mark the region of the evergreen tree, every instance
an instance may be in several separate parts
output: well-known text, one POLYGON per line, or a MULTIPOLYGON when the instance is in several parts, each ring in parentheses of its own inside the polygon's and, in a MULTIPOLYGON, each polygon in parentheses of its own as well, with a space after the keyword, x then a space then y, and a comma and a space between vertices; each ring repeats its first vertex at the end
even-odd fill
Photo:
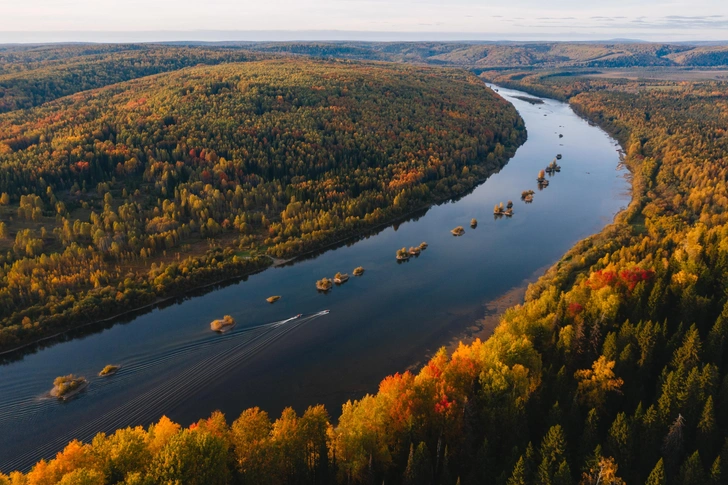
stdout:
MULTIPOLYGON (((555 485, 555 478, 557 474, 562 467, 566 450, 566 442, 563 430, 560 425, 554 425, 549 429, 542 442, 541 447, 541 462, 538 469, 538 483, 541 485, 555 485)), ((564 479, 560 474, 560 479, 564 479)))
POLYGON ((608 455, 614 456, 619 464, 625 469, 629 469, 631 463, 632 449, 632 429, 628 419, 625 413, 619 413, 610 427, 607 438, 607 451, 608 455))
POLYGON ((712 396, 708 396, 704 406, 698 426, 698 443, 704 456, 713 456, 713 444, 715 436, 715 416, 712 396))
POLYGON ((723 356, 728 338, 728 302, 725 303, 722 313, 716 321, 708 335, 706 348, 707 358, 710 362, 719 367, 721 366, 723 360, 723 356))
POLYGON ((683 464, 680 470, 679 484, 683 485, 703 485, 707 482, 704 468, 698 451, 695 451, 683 464))
POLYGON ((553 485, 572 485, 572 480, 571 471, 569 466, 566 460, 562 460, 553 478, 553 485))
MULTIPOLYGON (((597 446, 599 438, 599 416, 597 410, 593 407, 589 412, 583 426, 583 430, 580 445, 580 451, 583 453, 588 453, 588 450, 592 450, 597 446)), ((585 455, 580 458, 584 459, 585 455)))
POLYGON ((649 475, 644 485, 666 485, 667 483, 666 479, 664 465, 661 457, 649 475))
POLYGON ((507 485, 526 485, 526 469, 525 460, 522 454, 515 466, 511 475, 507 482, 507 485))
POLYGON ((721 458, 719 455, 714 461, 711 467, 710 472, 710 476, 709 485, 724 485, 725 481, 722 479, 721 458))

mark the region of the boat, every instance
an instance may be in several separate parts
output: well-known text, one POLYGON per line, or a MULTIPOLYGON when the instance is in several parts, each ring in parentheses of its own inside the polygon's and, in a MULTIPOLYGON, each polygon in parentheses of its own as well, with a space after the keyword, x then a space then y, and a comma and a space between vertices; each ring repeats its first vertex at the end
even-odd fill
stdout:
POLYGON ((106 377, 111 376, 117 373, 121 366, 115 365, 107 365, 97 374, 101 377, 106 377))
POLYGON ((508 217, 512 217, 513 215, 513 209, 507 209, 504 213, 504 215, 508 217))
POLYGON ((408 251, 411 256, 419 256, 420 252, 421 254, 421 250, 418 245, 417 247, 410 247, 408 251))
POLYGON ((334 283, 339 284, 339 285, 344 283, 349 280, 349 276, 348 274, 336 273, 336 274, 333 279, 334 283))
POLYGON ((360 276, 363 275, 364 271, 365 271, 363 267, 359 266, 361 267, 358 267, 353 270, 353 274, 356 276, 360 276))
POLYGON ((424 242, 422 242, 419 246, 421 250, 424 250, 428 248, 428 243, 424 242))
POLYGON ((281 296, 277 295, 273 296, 271 296, 266 299, 269 303, 274 303, 279 300, 280 300, 281 296))
POLYGON ((405 249, 404 247, 396 251, 396 259, 399 261, 405 261, 409 259, 410 255, 406 248, 405 249))
POLYGON ((222 319, 217 319, 212 321, 210 325, 211 329, 216 332, 220 333, 224 333, 232 329, 236 324, 234 318, 229 315, 225 315, 222 319))
POLYGON ((320 313, 323 314, 329 314, 330 312, 330 310, 326 309, 328 310, 324 310, 320 313))
POLYGON ((478 224, 477 219, 473 218, 470 224, 471 228, 476 228, 478 224))
POLYGON ((303 316, 301 315, 303 314, 298 314, 293 318, 297 319, 303 316))
POLYGON ((451 230, 451 233, 455 236, 462 236, 465 232, 464 228, 461 226, 459 226, 451 230))

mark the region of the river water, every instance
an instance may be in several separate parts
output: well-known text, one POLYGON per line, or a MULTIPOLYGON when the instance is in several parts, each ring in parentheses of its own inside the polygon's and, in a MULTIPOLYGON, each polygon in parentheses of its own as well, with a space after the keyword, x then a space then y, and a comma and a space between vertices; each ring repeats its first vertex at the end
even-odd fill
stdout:
POLYGON ((514 104, 525 121, 529 138, 507 165, 468 195, 430 208, 417 216, 352 243, 283 267, 268 269, 236 283, 197 295, 66 341, 46 346, 0 367, 0 471, 21 469, 44 457, 51 457, 72 438, 88 440, 97 432, 155 421, 163 414, 185 425, 219 408, 232 421, 245 407, 260 406, 275 418, 288 404, 301 413, 308 405, 323 403, 335 419, 343 402, 375 391, 383 376, 408 368, 460 335, 485 313, 485 304, 536 277, 579 240, 602 229, 629 201, 628 173, 621 168, 617 144, 606 133, 576 116, 567 104, 547 99, 536 105, 512 97, 526 94, 498 87, 499 93, 514 104), (71 373, 89 378, 87 390, 65 403, 46 397, 55 377, 71 373), (357 266, 364 266, 367 272, 324 295, 315 290, 315 281, 338 271, 349 273, 357 266), (562 171, 552 176, 546 189, 538 191, 535 177, 560 152, 562 171), (395 261, 395 250, 425 242, 430 246, 420 256, 402 264, 395 261), (230 314, 239 322, 233 330, 220 336, 209 331, 210 320, 230 314), (515 216, 494 218, 493 205, 513 199, 515 216), (104 378, 95 376, 107 363, 123 366, 115 376, 104 378), (536 189, 532 205, 519 200, 522 190, 536 189), (462 237, 453 237, 449 231, 460 224, 467 229, 462 237), (266 296, 283 295, 278 303, 268 304, 266 296), (472 217, 479 221, 476 229, 469 228, 472 217), (302 318, 286 320, 300 313, 302 318))

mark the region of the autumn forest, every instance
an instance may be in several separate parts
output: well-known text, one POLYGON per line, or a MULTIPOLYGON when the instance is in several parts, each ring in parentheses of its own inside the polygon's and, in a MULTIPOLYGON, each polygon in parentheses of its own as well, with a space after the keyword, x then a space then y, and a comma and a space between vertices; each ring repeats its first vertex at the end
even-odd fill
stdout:
MULTIPOLYGON (((421 368, 384 377, 377 391, 329 410, 314 403, 302 413, 287 407, 279 417, 254 407, 232 417, 216 413, 185 427, 164 418, 150 426, 125 428, 85 443, 73 441, 53 459, 40 461, 27 473, 0 474, 0 484, 320 484, 681 485, 728 485, 728 81, 604 78, 585 70, 500 65, 497 69, 439 58, 447 67, 411 66, 406 55, 445 47, 411 45, 394 64, 350 59, 371 56, 371 47, 351 45, 345 60, 334 60, 339 45, 319 59, 286 55, 302 47, 293 44, 248 50, 143 49, 145 70, 123 58, 118 80, 86 78, 87 89, 71 89, 78 65, 112 62, 105 51, 0 52, 0 87, 9 85, 0 118, 0 348, 5 349, 208 282, 265 268, 273 259, 298 255, 422 207, 466 192, 504 164, 526 138, 526 128, 512 105, 484 86, 483 80, 568 102, 578 114, 619 140, 632 178, 632 202, 602 232, 579 242, 528 289, 524 303, 506 310, 492 337, 438 352, 421 368), (15 66, 20 60, 48 78, 44 89, 27 84, 43 79, 15 66)), ((629 62, 657 56, 675 64, 707 55, 702 51, 631 48, 629 62)), ((572 58, 602 57, 590 47, 570 50, 572 58)), ((488 53, 511 61, 514 47, 488 53)))

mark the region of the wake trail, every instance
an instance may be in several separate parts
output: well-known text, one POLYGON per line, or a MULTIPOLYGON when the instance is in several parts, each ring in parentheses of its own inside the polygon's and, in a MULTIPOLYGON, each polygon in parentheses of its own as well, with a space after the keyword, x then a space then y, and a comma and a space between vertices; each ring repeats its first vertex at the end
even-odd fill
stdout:
MULTIPOLYGON (((222 335, 216 339, 199 344, 197 349, 188 343, 147 362, 139 361, 134 365, 124 364, 119 372, 127 368, 123 381, 129 380, 144 370, 184 357, 189 357, 192 352, 201 352, 210 347, 228 344, 229 347, 189 366, 182 372, 160 385, 156 386, 105 414, 56 438, 33 450, 17 456, 4 466, 8 471, 17 469, 28 470, 39 458, 48 458, 60 450, 72 439, 87 441, 100 432, 110 432, 121 427, 133 425, 140 423, 146 424, 161 416, 160 404, 168 408, 177 404, 187 395, 186 390, 199 390, 217 380, 215 376, 221 376, 223 370, 233 363, 246 361, 290 332, 323 314, 319 313, 235 330, 222 335)), ((113 377, 105 379, 104 385, 88 397, 101 392, 118 380, 113 377)))

